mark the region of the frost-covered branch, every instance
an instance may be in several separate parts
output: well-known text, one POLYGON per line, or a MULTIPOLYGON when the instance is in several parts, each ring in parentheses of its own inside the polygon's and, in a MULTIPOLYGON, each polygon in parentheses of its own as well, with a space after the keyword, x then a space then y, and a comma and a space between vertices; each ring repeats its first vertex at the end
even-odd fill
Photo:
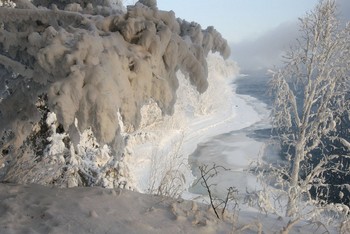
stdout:
POLYGON ((350 148, 340 153, 332 153, 333 145, 341 143, 346 147, 348 140, 341 140, 348 137, 340 136, 337 132, 342 124, 343 117, 349 110, 345 100, 349 93, 349 61, 350 55, 349 51, 350 35, 349 26, 341 28, 336 17, 336 5, 334 0, 322 0, 315 9, 300 20, 300 30, 302 34, 296 47, 287 52, 286 65, 282 70, 273 74, 271 85, 275 101, 273 112, 273 125, 279 135, 282 146, 286 149, 285 154, 290 156, 289 169, 290 176, 286 176, 286 170, 276 173, 289 181, 289 192, 287 212, 287 216, 294 216, 297 212, 297 205, 302 193, 308 193, 308 185, 313 183, 315 179, 324 177, 326 172, 339 173, 346 173, 338 161, 346 156, 350 148))

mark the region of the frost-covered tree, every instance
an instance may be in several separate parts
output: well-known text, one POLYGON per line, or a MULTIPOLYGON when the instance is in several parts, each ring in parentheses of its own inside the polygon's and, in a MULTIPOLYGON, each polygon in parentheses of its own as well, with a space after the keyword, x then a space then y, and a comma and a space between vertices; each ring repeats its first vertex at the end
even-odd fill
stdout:
POLYGON ((285 60, 285 66, 280 71, 274 72, 271 81, 271 90, 275 100, 272 114, 273 126, 276 130, 289 163, 286 168, 276 170, 287 184, 288 202, 286 212, 287 216, 294 216, 298 211, 298 203, 304 195, 309 195, 310 186, 323 185, 324 176, 327 172, 340 173, 347 169, 342 164, 342 158, 346 158, 349 151, 349 140, 337 134, 337 126, 341 124, 342 118, 349 115, 349 82, 350 56, 349 52, 350 38, 350 28, 349 24, 342 28, 337 18, 335 0, 321 0, 314 10, 308 13, 304 18, 300 19, 300 27, 301 37, 297 40, 297 44, 286 53, 285 60), (331 146, 343 147, 341 151, 326 151, 331 146))

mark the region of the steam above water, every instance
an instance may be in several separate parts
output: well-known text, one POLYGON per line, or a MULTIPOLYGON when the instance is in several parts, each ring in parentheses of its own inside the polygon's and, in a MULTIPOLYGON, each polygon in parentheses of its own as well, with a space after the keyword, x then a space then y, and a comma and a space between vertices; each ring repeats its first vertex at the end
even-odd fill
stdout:
MULTIPOLYGON (((42 162, 50 152, 54 134, 63 143, 60 157, 52 163, 72 161, 71 154, 80 155, 84 150, 78 150, 83 140, 86 144, 86 138, 92 139, 97 148, 101 149, 100 155, 106 155, 102 145, 107 143, 118 157, 122 157, 125 143, 122 133, 133 133, 142 125, 151 124, 152 120, 141 123, 141 107, 150 102, 155 102, 163 116, 173 114, 179 82, 176 75, 178 71, 183 72, 198 92, 202 93, 208 89, 208 68, 206 57, 210 51, 219 53, 225 58, 229 58, 230 50, 225 39, 212 27, 203 30, 200 25, 176 18, 175 13, 158 10, 156 1, 140 1, 126 10, 121 4, 96 1, 82 1, 65 5, 58 1, 34 1, 33 4, 25 0, 17 1, 17 8, 0 8, 2 27, 0 38, 1 87, 2 97, 0 104, 1 118, 0 127, 2 139, 0 146, 3 154, 1 175, 11 182, 11 167, 15 175, 17 170, 23 170, 22 164, 42 162), (89 135, 86 131, 94 133, 89 135)), ((89 184, 89 175, 94 173, 85 170, 86 181, 77 183, 89 184)), ((105 165, 109 160, 105 156, 100 165, 105 165)), ((90 157, 91 161, 97 160, 90 157)))

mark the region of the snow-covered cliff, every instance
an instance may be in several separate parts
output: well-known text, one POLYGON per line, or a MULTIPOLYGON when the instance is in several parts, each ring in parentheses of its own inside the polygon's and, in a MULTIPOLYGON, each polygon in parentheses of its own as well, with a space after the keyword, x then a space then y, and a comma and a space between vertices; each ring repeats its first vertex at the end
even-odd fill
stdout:
MULTIPOLYGON (((1 118, 0 125, 1 137, 0 180, 9 182, 54 184, 62 186, 102 185, 107 187, 126 186, 131 177, 129 169, 125 164, 131 153, 130 146, 132 141, 145 142, 134 134, 145 134, 144 139, 150 140, 149 132, 143 130, 161 123, 168 131, 182 131, 186 123, 182 123, 183 118, 168 116, 175 116, 208 112, 217 102, 221 102, 227 97, 220 95, 213 95, 210 90, 216 85, 221 85, 214 80, 210 81, 212 87, 208 87, 208 66, 206 58, 210 52, 219 52, 224 59, 229 56, 230 50, 225 39, 212 27, 203 30, 199 24, 175 18, 176 13, 158 10, 156 1, 148 0, 141 0, 133 6, 123 7, 119 1, 69 1, 65 4, 60 1, 33 1, 19 0, 15 5, 6 5, 0 8, 1 19, 0 50, 1 91, 0 112, 1 118), (168 127, 171 120, 175 128, 168 127)), ((216 67, 225 70, 227 77, 234 73, 235 66, 225 64, 226 68, 216 67)))

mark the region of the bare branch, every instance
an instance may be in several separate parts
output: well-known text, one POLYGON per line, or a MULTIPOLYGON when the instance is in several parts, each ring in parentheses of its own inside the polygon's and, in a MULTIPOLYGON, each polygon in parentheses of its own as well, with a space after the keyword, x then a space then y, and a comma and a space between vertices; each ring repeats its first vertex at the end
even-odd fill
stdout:
POLYGON ((206 188, 209 198, 210 205, 212 208, 217 218, 219 219, 223 218, 228 205, 230 201, 235 201, 234 207, 236 207, 238 204, 236 200, 236 195, 239 191, 234 187, 233 186, 228 188, 227 191, 225 198, 223 199, 218 198, 213 195, 211 187, 214 185, 209 183, 209 179, 217 175, 218 175, 220 169, 226 171, 230 170, 226 168, 225 167, 216 165, 215 164, 210 167, 207 165, 203 165, 199 166, 200 174, 200 178, 193 184, 196 185, 200 180, 202 187, 206 188), (220 208, 221 210, 221 218, 220 217, 218 211, 220 208))

